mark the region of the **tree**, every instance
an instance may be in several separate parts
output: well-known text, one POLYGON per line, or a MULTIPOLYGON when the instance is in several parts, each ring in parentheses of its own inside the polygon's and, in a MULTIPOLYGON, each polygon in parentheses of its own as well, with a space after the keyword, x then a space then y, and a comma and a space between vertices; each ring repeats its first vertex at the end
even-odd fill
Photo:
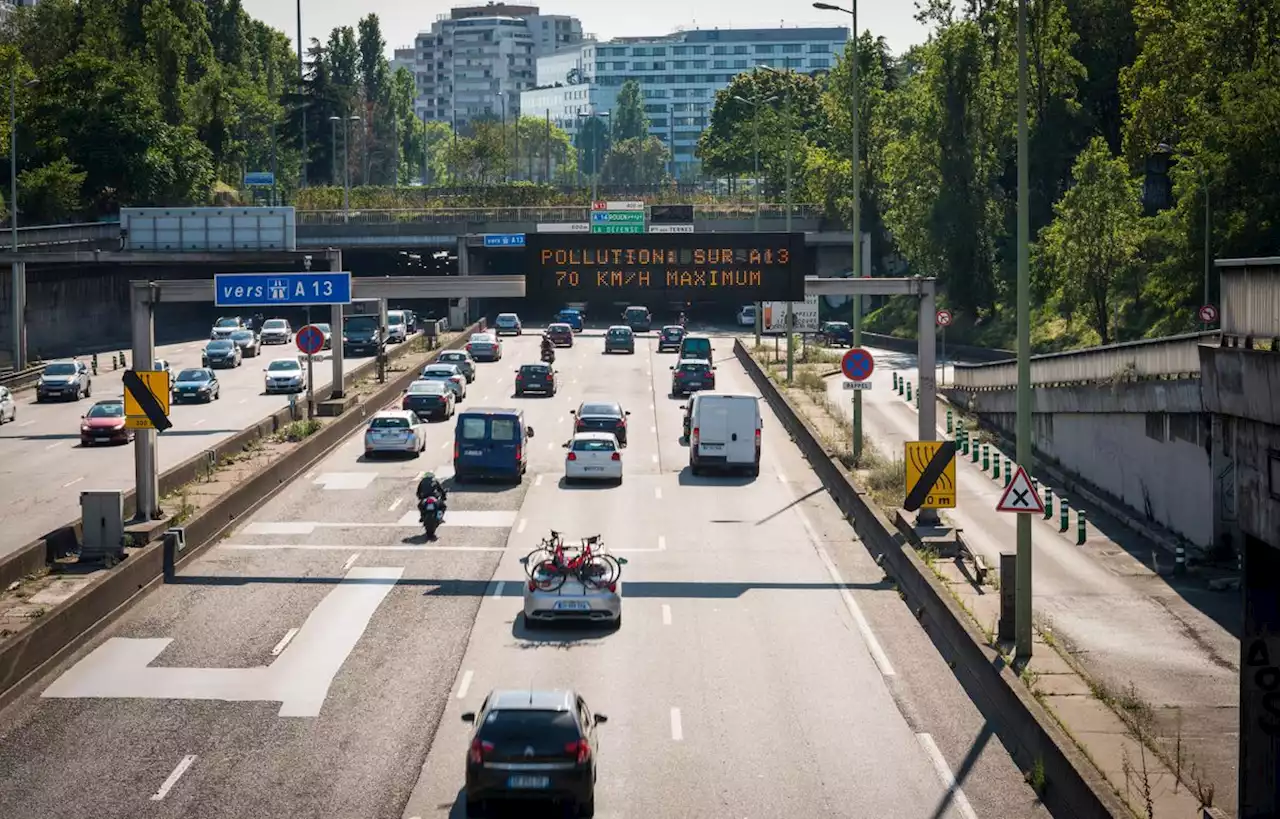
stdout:
POLYGON ((575 139, 575 146, 578 150, 579 162, 583 173, 590 176, 602 171, 604 162, 610 149, 610 133, 602 118, 594 116, 583 120, 575 139))
POLYGON ((1137 185, 1131 178, 1124 160, 1113 157, 1103 137, 1093 138, 1077 159, 1072 172, 1075 183, 1055 206, 1055 220, 1040 233, 1040 251, 1044 261, 1060 284, 1068 305, 1079 305, 1086 310, 1090 324, 1104 344, 1112 340, 1111 305, 1116 282, 1122 278, 1135 259, 1142 236, 1140 199, 1137 185))
POLYGON ((65 157, 61 157, 46 165, 21 172, 18 177, 21 208, 24 217, 31 221, 53 223, 65 223, 83 207, 83 187, 88 174, 79 170, 65 157))
POLYGON ((472 120, 469 126, 469 133, 450 142, 445 149, 446 164, 450 170, 452 181, 476 185, 486 185, 501 181, 509 174, 511 157, 505 129, 501 121, 490 118, 472 120))
POLYGON ((649 135, 649 120, 644 110, 643 97, 639 83, 635 80, 626 80, 619 90, 614 108, 611 114, 611 142, 618 143, 631 139, 641 139, 649 135))
POLYGON ((603 177, 609 184, 628 185, 650 185, 659 183, 664 179, 670 155, 665 144, 655 136, 647 136, 643 138, 628 138, 612 145, 603 168, 603 177))
POLYGON ((547 118, 532 116, 521 116, 515 126, 517 130, 522 175, 530 181, 550 183, 566 168, 574 168, 575 152, 566 133, 547 118))

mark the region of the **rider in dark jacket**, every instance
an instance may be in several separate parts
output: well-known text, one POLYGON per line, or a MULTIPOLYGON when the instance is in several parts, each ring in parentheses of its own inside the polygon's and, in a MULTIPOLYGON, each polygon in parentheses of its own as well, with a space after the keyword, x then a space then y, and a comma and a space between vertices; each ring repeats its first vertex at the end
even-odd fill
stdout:
POLYGON ((446 508, 447 493, 443 485, 432 472, 427 472, 421 479, 416 490, 416 494, 419 504, 420 516, 422 503, 426 498, 435 497, 438 501, 441 515, 445 512, 446 508))

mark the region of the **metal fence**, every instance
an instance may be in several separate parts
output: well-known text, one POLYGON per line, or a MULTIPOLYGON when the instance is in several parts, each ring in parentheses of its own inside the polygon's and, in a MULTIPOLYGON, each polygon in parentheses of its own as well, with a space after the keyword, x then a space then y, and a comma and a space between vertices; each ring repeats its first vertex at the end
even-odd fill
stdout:
POLYGON ((1280 338, 1280 259, 1241 260, 1254 263, 1228 267, 1220 265, 1219 270, 1222 299, 1220 320, 1223 333, 1228 336, 1262 338, 1280 338))
MULTIPOLYGON (((17 240, 19 248, 33 248, 73 244, 80 244, 118 238, 120 229, 119 221, 46 225, 19 227, 17 240)), ((11 234, 9 230, 0 231, 0 248, 10 246, 11 234)))
POLYGON ((0 385, 13 390, 22 389, 31 385, 38 381, 45 365, 41 364, 20 370, 11 370, 0 373, 0 385))
MULTIPOLYGON (((1217 331, 1211 331, 1117 344, 1074 351, 1033 356, 1031 360, 1031 382, 1033 386, 1075 383, 1094 383, 1123 379, 1142 379, 1174 376, 1199 377, 1200 367, 1198 347, 1217 338, 1217 331)), ((1017 385, 1017 368, 1016 359, 985 364, 956 364, 954 370, 954 387, 972 389, 1008 389, 1017 385)))
MULTIPOLYGON (((297 225, 385 224, 408 223, 414 224, 555 223, 589 222, 591 210, 589 206, 546 206, 534 207, 437 208, 433 209, 369 209, 296 211, 297 225)), ((694 205, 694 220, 753 220, 757 209, 753 204, 720 204, 694 205)), ((823 207, 815 204, 801 204, 790 207, 793 219, 817 219, 823 216, 823 207)), ((777 220, 786 218, 787 205, 770 203, 760 205, 761 219, 777 220)))

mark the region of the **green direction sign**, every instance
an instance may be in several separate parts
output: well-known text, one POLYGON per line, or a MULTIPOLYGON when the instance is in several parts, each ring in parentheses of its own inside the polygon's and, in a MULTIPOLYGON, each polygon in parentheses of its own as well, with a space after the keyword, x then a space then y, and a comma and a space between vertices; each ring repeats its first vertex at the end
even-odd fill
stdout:
POLYGON ((644 223, 646 214, 642 211, 605 211, 603 221, 609 223, 644 223))
POLYGON ((644 224, 642 223, 620 224, 602 224, 598 223, 592 224, 591 232, 597 234, 642 234, 646 233, 644 224))

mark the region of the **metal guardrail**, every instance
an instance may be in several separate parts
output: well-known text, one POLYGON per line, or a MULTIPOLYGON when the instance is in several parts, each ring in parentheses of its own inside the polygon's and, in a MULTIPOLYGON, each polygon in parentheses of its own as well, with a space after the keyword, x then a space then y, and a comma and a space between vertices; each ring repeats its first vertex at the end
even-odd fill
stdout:
POLYGON ((25 368, 21 370, 13 370, 0 373, 0 385, 13 390, 22 389, 31 385, 38 381, 45 365, 42 364, 25 368))
MULTIPOLYGON (((387 224, 406 223, 455 225, 459 223, 477 224, 506 222, 549 223, 589 222, 591 210, 589 206, 550 206, 536 207, 437 208, 433 209, 368 209, 296 211, 297 225, 387 224)), ((694 220, 734 219, 749 220, 755 217, 755 205, 747 204, 715 204, 694 206, 694 220)), ((815 204, 793 204, 792 212, 793 219, 813 219, 822 217, 825 209, 815 204)), ((785 219, 786 204, 761 204, 760 209, 761 219, 785 219)))
MULTIPOLYGON (((18 247, 25 248, 52 247, 113 239, 119 237, 120 225, 118 221, 29 226, 18 228, 18 247)), ((6 229, 0 231, 0 249, 10 247, 10 232, 6 229)))
MULTIPOLYGON (((1200 367, 1198 346, 1218 338, 1217 330, 1123 343, 1074 351, 1033 356, 1031 360, 1031 381, 1033 386, 1075 383, 1095 383, 1120 379, 1140 379, 1173 376, 1199 377, 1200 367)), ((1015 359, 984 364, 955 364, 953 385, 960 388, 977 389, 1009 389, 1017 385, 1017 364, 1015 359)))
POLYGON ((1237 267, 1219 267, 1221 294, 1221 308, 1220 325, 1225 335, 1236 337, 1271 338, 1280 337, 1280 259, 1258 260, 1260 264, 1237 267))

